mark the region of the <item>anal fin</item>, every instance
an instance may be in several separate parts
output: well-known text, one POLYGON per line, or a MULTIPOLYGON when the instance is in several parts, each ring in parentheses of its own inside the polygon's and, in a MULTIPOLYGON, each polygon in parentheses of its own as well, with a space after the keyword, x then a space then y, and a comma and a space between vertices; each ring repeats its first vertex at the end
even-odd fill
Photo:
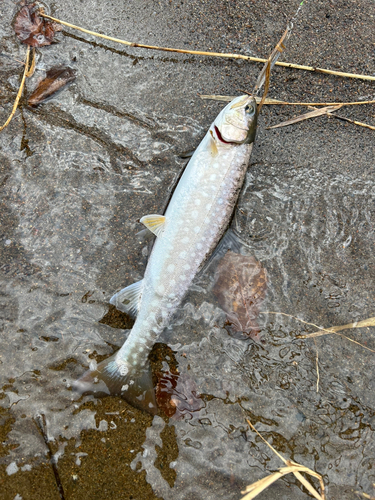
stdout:
POLYGON ((142 223, 152 232, 157 236, 161 235, 165 226, 166 221, 166 217, 162 215, 154 214, 150 214, 152 215, 147 215, 141 218, 140 221, 142 223))
POLYGON ((113 305, 119 310, 128 314, 135 318, 139 310, 140 302, 142 294, 143 286, 143 279, 123 289, 118 292, 111 298, 109 302, 113 305))

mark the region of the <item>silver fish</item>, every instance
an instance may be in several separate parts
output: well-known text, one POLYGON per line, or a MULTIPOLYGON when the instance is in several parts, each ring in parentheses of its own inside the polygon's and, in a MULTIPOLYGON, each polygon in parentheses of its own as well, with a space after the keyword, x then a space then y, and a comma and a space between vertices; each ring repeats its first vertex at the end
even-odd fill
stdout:
POLYGON ((120 395, 131 404, 154 413, 156 406, 148 355, 160 334, 168 324, 172 315, 179 305, 196 275, 221 238, 228 224, 241 188, 248 165, 255 138, 257 121, 256 102, 252 96, 241 96, 236 98, 221 111, 211 126, 189 162, 175 190, 164 216, 155 214, 142 217, 141 222, 157 236, 146 270, 144 279, 127 287, 113 296, 110 301, 120 310, 136 317, 133 329, 121 349, 112 356, 98 364, 97 368, 87 372, 73 385, 80 393, 93 392, 120 395))

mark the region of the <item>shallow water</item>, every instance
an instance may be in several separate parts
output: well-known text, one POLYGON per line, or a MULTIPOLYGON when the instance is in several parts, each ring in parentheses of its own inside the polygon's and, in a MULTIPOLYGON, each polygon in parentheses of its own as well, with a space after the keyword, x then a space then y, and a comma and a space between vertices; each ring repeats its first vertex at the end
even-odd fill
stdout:
MULTIPOLYGON (((261 262, 268 275, 267 295, 258 318, 261 341, 230 334, 212 289, 217 258, 198 277, 169 328, 163 333, 152 354, 154 372, 178 368, 187 392, 196 387, 201 404, 178 420, 161 415, 150 417, 114 397, 96 401, 91 395, 79 399, 71 392, 71 383, 91 364, 109 355, 123 343, 132 324, 125 316, 114 312, 107 302, 114 292, 143 276, 149 249, 136 238, 142 215, 161 212, 185 161, 177 155, 196 146, 223 104, 198 99, 197 92, 231 94, 255 82, 259 67, 229 61, 205 60, 95 43, 60 34, 61 43, 39 51, 36 75, 28 84, 29 92, 48 67, 67 63, 79 71, 75 84, 35 111, 23 105, 9 127, 0 134, 1 204, 0 276, 1 282, 0 391, 0 468, 3 498, 60 498, 56 483, 62 485, 65 498, 241 498, 241 488, 283 465, 248 427, 247 417, 280 453, 322 474, 331 499, 354 499, 356 489, 374 495, 374 353, 337 335, 300 340, 296 336, 317 330, 285 314, 325 327, 342 325, 374 316, 374 165, 373 132, 324 118, 272 132, 264 128, 294 113, 281 108, 263 109, 251 163, 231 227, 237 236, 235 248, 261 262), (50 462, 52 454, 56 463, 57 479, 50 462), (41 429, 39 415, 44 415, 46 425, 41 429), (317 390, 317 358, 320 382, 317 390)), ((84 14, 86 27, 135 40, 177 46, 200 46, 235 51, 249 43, 245 32, 227 26, 244 26, 245 18, 252 20, 252 49, 262 55, 275 42, 283 25, 281 13, 265 3, 218 12, 209 4, 130 3, 114 2, 98 17, 99 2, 83 6, 66 1, 64 6, 53 6, 56 16, 76 23, 84 14)), ((373 93, 370 84, 276 70, 270 96, 297 100, 326 99, 332 88, 336 99, 348 100, 373 93)), ((314 51, 305 39, 314 40, 319 5, 307 7, 290 43, 290 60, 313 61, 314 51)), ((15 96, 20 69, 16 62, 1 58, 1 122, 5 120, 15 96)), ((1 51, 19 60, 24 53, 9 28, 15 6, 8 0, 0 6, 3 19, 1 51)), ((298 483, 287 476, 262 494, 262 498, 307 498, 298 483)), ((374 327, 341 332, 375 351, 374 327)), ((350 41, 344 17, 330 40, 338 44, 350 41)), ((375 10, 365 0, 352 8, 356 18, 371 24, 361 13, 375 10)), ((364 66, 371 54, 353 45, 364 66)), ((371 122, 371 108, 363 108, 360 120, 371 122)), ((349 50, 346 63, 355 71, 349 50)), ((286 9, 294 13, 297 2, 286 9)), ((320 20, 331 24, 330 16, 320 20)))

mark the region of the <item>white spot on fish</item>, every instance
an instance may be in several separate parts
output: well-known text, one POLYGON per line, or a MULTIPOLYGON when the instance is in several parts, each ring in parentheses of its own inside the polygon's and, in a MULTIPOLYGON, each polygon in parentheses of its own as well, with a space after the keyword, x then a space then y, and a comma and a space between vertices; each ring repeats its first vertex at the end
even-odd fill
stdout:
POLYGON ((210 180, 215 180, 217 176, 216 174, 212 174, 210 177, 210 180))
POLYGON ((197 243, 197 245, 196 245, 198 249, 202 249, 203 245, 201 243, 197 243))
POLYGON ((197 218, 198 216, 198 211, 197 210, 193 210, 195 211, 191 211, 193 212, 191 213, 193 218, 197 218))
POLYGON ((191 266, 189 264, 185 264, 183 267, 183 269, 188 270, 189 270, 191 266))
POLYGON ((164 293, 165 289, 164 285, 160 284, 157 288, 158 293, 162 293, 160 294, 164 293))
POLYGON ((200 205, 201 204, 201 200, 200 199, 196 199, 195 202, 196 205, 200 205))
POLYGON ((179 255, 179 257, 183 259, 184 258, 186 257, 187 253, 186 251, 182 251, 179 255))
POLYGON ((129 387, 128 384, 126 384, 122 386, 121 391, 127 391, 129 387))
POLYGON ((220 198, 219 197, 218 204, 223 204, 223 200, 224 199, 220 198))
POLYGON ((168 272, 173 272, 175 269, 175 265, 173 264, 169 264, 167 268, 168 272))
POLYGON ((197 233, 200 231, 200 227, 198 226, 197 225, 194 229, 194 232, 197 233))
POLYGON ((126 376, 129 370, 129 369, 126 363, 122 362, 118 362, 118 366, 121 376, 126 376))
POLYGON ((182 240, 183 243, 188 243, 189 242, 189 238, 188 237, 184 237, 182 240))

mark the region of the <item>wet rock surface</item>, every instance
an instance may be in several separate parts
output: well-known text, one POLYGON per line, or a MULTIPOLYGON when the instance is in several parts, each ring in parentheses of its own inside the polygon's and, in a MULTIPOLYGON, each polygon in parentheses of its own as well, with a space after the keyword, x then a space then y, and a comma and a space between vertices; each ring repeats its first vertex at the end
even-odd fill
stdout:
MULTIPOLYGON (((230 336, 212 289, 216 266, 210 265, 199 275, 169 329, 164 332, 152 355, 162 367, 175 369, 192 379, 204 404, 181 420, 147 416, 115 397, 96 401, 91 395, 79 399, 71 392, 71 383, 91 364, 113 353, 125 340, 132 323, 109 307, 108 300, 119 289, 142 278, 149 249, 134 236, 142 228, 137 220, 145 214, 161 212, 184 163, 178 153, 195 148, 223 104, 199 99, 197 93, 235 95, 252 89, 261 66, 255 64, 128 48, 66 29, 55 36, 61 42, 38 50, 35 76, 27 82, 29 96, 51 66, 66 65, 78 72, 74 84, 35 110, 22 103, 14 119, 0 135, 1 228, 0 233, 1 326, 0 341, 0 470, 2 498, 60 498, 56 482, 62 483, 66 498, 209 498, 240 499, 242 488, 283 464, 246 426, 247 417, 280 453, 323 474, 329 499, 354 499, 358 490, 374 496, 375 353, 334 334, 306 340, 295 337, 316 330, 287 316, 270 313, 279 311, 325 327, 345 324, 374 316, 374 132, 323 116, 285 129, 265 130, 300 110, 278 106, 263 108, 250 166, 232 224, 244 252, 262 263, 268 276, 268 294, 258 319, 261 341, 230 336), (45 437, 36 423, 39 415, 45 415, 45 437), (51 456, 59 472, 58 481, 53 473, 51 456), (316 356, 319 362, 319 386, 317 390, 316 356), (166 355, 165 343, 174 353, 166 355)), ((71 1, 49 5, 53 16, 106 34, 136 42, 183 48, 238 52, 265 58, 275 44, 300 2, 155 2, 91 1, 84 4, 71 1)), ((313 2, 304 4, 288 43, 284 60, 352 72, 375 74, 373 38, 374 3, 364 0, 356 2, 313 2)), ((275 67, 269 97, 294 101, 353 101, 375 99, 374 83, 275 67)), ((13 1, 1 2, 0 52, 10 57, 0 57, 0 119, 5 122, 17 92, 25 49, 16 39, 11 24, 16 11, 13 1)), ((261 498, 307 498, 292 476, 266 490, 261 498)), ((341 332, 375 351, 374 327, 341 332)), ((373 106, 340 109, 343 116, 374 124, 373 106)))

